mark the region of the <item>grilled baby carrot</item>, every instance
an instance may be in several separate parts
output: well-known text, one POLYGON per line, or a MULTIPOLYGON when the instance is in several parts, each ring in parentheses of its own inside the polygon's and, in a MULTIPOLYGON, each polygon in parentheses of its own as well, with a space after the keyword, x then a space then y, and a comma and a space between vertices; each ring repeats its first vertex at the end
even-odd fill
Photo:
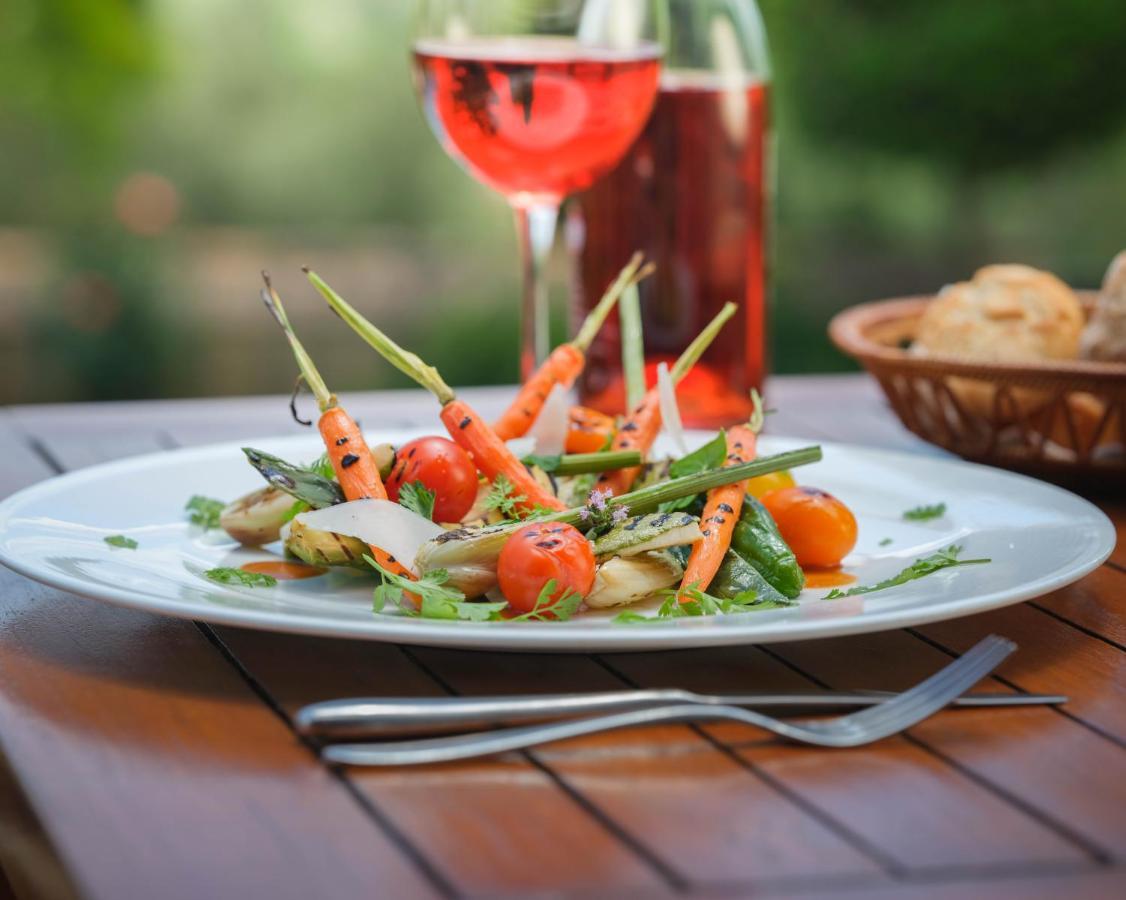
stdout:
MULTIPOLYGON (((639 450, 644 457, 658 436, 662 424, 658 387, 654 387, 647 391, 641 402, 629 415, 616 433, 611 450, 639 450)), ((674 386, 688 373, 714 339, 726 321, 734 314, 736 307, 734 303, 728 303, 692 342, 676 361, 670 373, 674 386)), ((609 490, 615 496, 629 490, 639 471, 638 466, 604 473, 597 484, 600 489, 609 490)))
POLYGON ((453 391, 444 381, 436 369, 426 364, 416 355, 399 346, 346 302, 315 273, 305 269, 308 278, 337 314, 363 339, 393 365, 432 393, 442 405, 441 418, 453 440, 471 456, 477 469, 492 482, 503 474, 512 486, 517 507, 529 511, 537 507, 558 510, 567 509, 566 505, 537 482, 523 464, 510 450, 489 424, 484 420, 464 401, 457 399, 453 391))
POLYGON ((570 408, 567 434, 565 441, 565 452, 569 454, 592 453, 601 451, 611 442, 615 429, 616 423, 614 418, 591 408, 576 405, 570 408))
POLYGON ((585 353, 607 317, 627 287, 639 281, 652 271, 652 265, 639 269, 643 255, 638 251, 609 287, 595 308, 589 313, 574 340, 558 346, 525 382, 510 405, 494 424, 493 429, 502 440, 523 436, 536 420, 552 388, 558 384, 568 389, 581 372, 585 364, 585 353))
MULTIPOLYGON (((284 332, 294 353, 301 375, 313 393, 321 413, 318 424, 330 460, 346 500, 371 499, 387 499, 387 494, 381 479, 378 468, 357 424, 338 403, 337 398, 329 390, 312 360, 292 329, 280 298, 274 289, 267 274, 262 272, 266 286, 261 295, 264 303, 284 332)), ((413 580, 417 577, 402 563, 381 548, 370 546, 373 557, 379 564, 388 570, 413 580)))
MULTIPOLYGON (((681 592, 693 587, 705 592, 718 571, 731 544, 732 536, 742 509, 746 488, 746 480, 716 487, 709 492, 701 518, 702 539, 693 544, 686 566, 681 585, 681 592)), ((725 467, 752 461, 756 455, 757 435, 764 419, 759 395, 755 391, 753 395, 755 410, 749 423, 730 428, 726 434, 727 454, 725 467)), ((688 599, 682 592, 682 602, 688 599)))

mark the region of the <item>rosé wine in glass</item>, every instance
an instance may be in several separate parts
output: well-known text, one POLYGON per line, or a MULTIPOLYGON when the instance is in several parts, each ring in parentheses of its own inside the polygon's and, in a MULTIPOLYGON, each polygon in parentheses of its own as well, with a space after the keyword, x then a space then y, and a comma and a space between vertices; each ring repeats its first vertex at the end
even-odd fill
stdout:
POLYGON ((574 191, 585 189, 616 164, 642 129, 650 111, 658 80, 660 49, 657 44, 643 44, 627 52, 585 47, 572 38, 528 36, 513 38, 480 38, 459 43, 422 39, 414 47, 415 70, 426 116, 447 152, 479 180, 506 196, 515 207, 557 202, 574 191))

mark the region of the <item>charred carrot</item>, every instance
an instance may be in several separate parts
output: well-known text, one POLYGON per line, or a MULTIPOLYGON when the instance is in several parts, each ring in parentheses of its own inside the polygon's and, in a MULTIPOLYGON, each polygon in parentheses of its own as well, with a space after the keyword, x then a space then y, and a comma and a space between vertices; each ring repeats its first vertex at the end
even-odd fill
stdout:
MULTIPOLYGON (((639 450, 644 457, 658 436, 662 424, 658 388, 655 386, 646 392, 641 402, 627 417, 616 433, 611 450, 639 450)), ((675 386, 692 368, 736 309, 735 303, 728 303, 692 342, 676 361, 670 373, 675 386)), ((599 479, 598 488, 610 491, 615 496, 629 490, 639 471, 638 467, 604 473, 599 479)))
POLYGON ((525 382, 510 405, 492 427, 502 441, 525 435, 537 418, 552 388, 557 384, 569 388, 584 368, 586 351, 625 289, 643 278, 652 271, 652 265, 640 269, 642 257, 640 252, 634 255, 586 318, 574 340, 558 346, 525 382))
MULTIPOLYGON (((311 358, 297 337, 289 322, 280 298, 274 289, 267 273, 262 272, 266 287, 261 294, 262 300, 282 329, 293 351, 302 377, 314 395, 321 413, 318 424, 330 460, 346 500, 371 499, 387 499, 387 494, 373 456, 357 424, 339 404, 337 398, 329 390, 311 358)), ((417 577, 402 563, 381 548, 370 546, 374 558, 383 568, 413 580, 417 577)))
POLYGON ((442 406, 441 418, 453 440, 471 455, 478 470, 492 482, 502 473, 513 487, 513 496, 523 498, 516 504, 526 512, 539 507, 555 510, 566 510, 566 505, 537 482, 520 460, 516 457, 488 423, 465 402, 458 399, 435 368, 426 364, 416 355, 399 346, 346 302, 315 273, 305 269, 309 280, 339 316, 363 339, 393 365, 432 393, 442 406))
POLYGON ((565 441, 565 452, 569 454, 599 452, 611 443, 616 424, 614 418, 596 410, 577 405, 570 408, 567 434, 565 441))
MULTIPOLYGON (((742 510, 746 488, 746 481, 738 481, 709 490, 701 519, 702 538, 693 545, 686 566, 681 585, 682 592, 691 586, 705 592, 718 571, 731 544, 732 536, 742 510)), ((761 401, 755 391, 753 395, 755 407, 751 420, 745 424, 733 427, 726 432, 727 454, 725 468, 753 461, 757 450, 757 435, 763 420, 761 401)), ((682 594, 682 602, 689 599, 682 594)))

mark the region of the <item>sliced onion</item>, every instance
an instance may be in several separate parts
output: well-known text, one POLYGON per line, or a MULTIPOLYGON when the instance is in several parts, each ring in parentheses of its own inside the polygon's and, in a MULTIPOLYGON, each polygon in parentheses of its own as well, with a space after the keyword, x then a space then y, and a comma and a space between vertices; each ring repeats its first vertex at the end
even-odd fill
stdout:
POLYGON ((348 502, 321 509, 301 513, 294 518, 308 528, 353 537, 382 549, 406 565, 411 565, 420 547, 429 540, 445 532, 441 526, 389 500, 366 499, 348 502))
POLYGON ((536 452, 536 441, 534 437, 528 436, 523 436, 510 439, 506 442, 506 446, 518 459, 536 452))
POLYGON ((528 436, 535 439, 535 453, 541 455, 556 455, 564 452, 569 424, 569 414, 571 405, 569 393, 562 385, 556 384, 549 393, 539 414, 528 432, 528 436))
POLYGON ((685 455, 689 452, 686 441, 675 393, 675 388, 666 363, 662 362, 657 366, 657 382, 659 402, 663 425, 676 447, 680 455, 685 455))

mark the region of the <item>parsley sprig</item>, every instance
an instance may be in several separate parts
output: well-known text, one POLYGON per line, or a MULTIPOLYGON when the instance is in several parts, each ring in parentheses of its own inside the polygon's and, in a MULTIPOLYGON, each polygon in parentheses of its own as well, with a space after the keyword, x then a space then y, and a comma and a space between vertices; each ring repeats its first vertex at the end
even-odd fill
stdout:
POLYGON ((435 501, 435 493, 426 488, 422 482, 416 481, 402 484, 399 490, 399 504, 405 508, 427 519, 433 520, 435 501))
POLYGON ((922 505, 906 510, 902 515, 905 520, 918 521, 927 521, 942 517, 946 512, 947 507, 944 501, 936 504, 922 505))
POLYGON ((743 591, 730 598, 719 598, 702 591, 695 583, 686 588, 665 590, 661 595, 665 598, 655 615, 649 616, 631 611, 625 611, 619 614, 611 621, 615 624, 640 624, 681 618, 724 615, 786 607, 794 605, 793 601, 759 600, 754 590, 743 591))
POLYGON ((379 613, 389 606, 397 607, 402 614, 416 618, 481 622, 508 621, 566 621, 577 611, 582 602, 582 596, 566 589, 557 600, 552 600, 558 586, 554 579, 548 581, 541 590, 531 611, 507 618, 501 614, 509 605, 505 602, 468 601, 461 591, 448 585, 449 575, 446 569, 430 571, 414 581, 385 569, 369 556, 364 559, 382 576, 383 582, 373 592, 373 612, 379 613), (409 598, 410 593, 420 599, 417 605, 409 598))
POLYGON ((189 522, 206 530, 218 528, 220 524, 220 515, 226 504, 222 501, 200 495, 193 495, 186 504, 184 508, 188 513, 189 522))
POLYGON ((264 573, 248 572, 237 568, 223 567, 217 567, 204 572, 205 577, 215 582, 225 584, 233 584, 251 587, 272 587, 277 585, 277 578, 264 573))
POLYGON ((485 507, 489 510, 495 510, 506 519, 517 519, 519 505, 526 500, 526 496, 515 494, 515 487, 504 474, 500 472, 494 481, 485 499, 485 507))
POLYGON ((127 549, 137 549, 138 545, 137 541, 124 535, 119 534, 104 537, 104 542, 111 546, 127 549))
POLYGON ((822 599, 836 599, 879 591, 898 586, 944 569, 959 566, 989 563, 992 559, 984 558, 963 560, 958 558, 964 547, 952 545, 927 557, 915 560, 912 564, 895 575, 873 585, 852 587, 845 591, 833 589, 822 599))
POLYGON ((542 587, 531 610, 525 613, 508 618, 508 621, 566 621, 574 615, 582 604, 583 598, 581 594, 565 588, 557 600, 552 599, 558 588, 556 579, 549 579, 542 587))

